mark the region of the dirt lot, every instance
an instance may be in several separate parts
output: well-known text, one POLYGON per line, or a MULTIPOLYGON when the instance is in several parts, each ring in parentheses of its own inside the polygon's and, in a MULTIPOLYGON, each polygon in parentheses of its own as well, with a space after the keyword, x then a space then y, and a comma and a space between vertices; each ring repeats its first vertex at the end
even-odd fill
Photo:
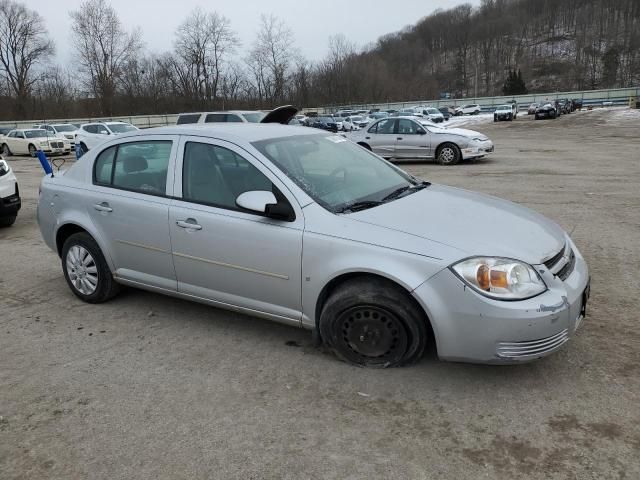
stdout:
POLYGON ((85 305, 73 296, 63 280, 58 258, 44 246, 34 218, 40 167, 26 156, 11 162, 21 183, 24 206, 14 227, 0 231, 0 479, 220 478, 225 479, 483 479, 638 479, 640 473, 640 193, 640 112, 602 111, 576 113, 556 120, 535 122, 524 115, 512 123, 474 122, 472 127, 492 137, 497 153, 482 161, 450 167, 408 162, 406 169, 428 180, 495 194, 538 210, 569 230, 591 267, 592 291, 588 316, 577 336, 557 354, 529 365, 504 367, 443 363, 431 356, 409 369, 365 370, 346 365, 312 346, 308 332, 133 289, 104 306, 85 305))

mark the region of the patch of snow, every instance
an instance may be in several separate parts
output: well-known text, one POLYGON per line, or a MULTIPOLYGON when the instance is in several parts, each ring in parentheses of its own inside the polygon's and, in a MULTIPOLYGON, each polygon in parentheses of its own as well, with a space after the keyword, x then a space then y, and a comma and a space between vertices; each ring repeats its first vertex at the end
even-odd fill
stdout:
POLYGON ((605 108, 607 107, 598 110, 603 111, 604 109, 607 113, 606 124, 612 124, 616 125, 633 124, 640 125, 640 109, 632 109, 627 107, 611 108, 605 108))
POLYGON ((441 126, 455 128, 463 126, 473 125, 486 123, 493 122, 493 113, 482 113, 477 115, 468 115, 462 116, 450 117, 449 121, 439 124, 441 126))

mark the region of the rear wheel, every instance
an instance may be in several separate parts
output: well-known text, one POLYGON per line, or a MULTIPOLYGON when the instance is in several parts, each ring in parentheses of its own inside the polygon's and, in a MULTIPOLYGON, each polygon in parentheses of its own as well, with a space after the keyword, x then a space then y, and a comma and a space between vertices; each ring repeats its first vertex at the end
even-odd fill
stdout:
POLYGON ((423 313, 400 287, 383 279, 362 277, 347 281, 329 296, 322 310, 319 325, 322 338, 338 357, 350 363, 361 366, 382 368, 399 366, 414 362, 421 358, 426 347, 428 331, 423 313))
POLYGON ((458 163, 461 158, 461 154, 460 150, 456 144, 450 143, 443 143, 438 149, 436 155, 438 162, 442 165, 453 165, 458 163))
POLYGON ((80 232, 70 236, 65 242, 62 249, 62 266, 65 278, 73 293, 82 300, 89 303, 101 303, 107 301, 118 293, 120 287, 114 280, 112 274, 98 245, 88 233, 80 232))

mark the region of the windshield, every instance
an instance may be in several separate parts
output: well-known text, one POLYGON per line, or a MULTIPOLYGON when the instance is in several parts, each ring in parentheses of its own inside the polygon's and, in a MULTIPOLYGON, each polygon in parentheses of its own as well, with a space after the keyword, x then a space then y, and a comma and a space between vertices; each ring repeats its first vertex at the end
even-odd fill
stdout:
POLYGON ((360 122, 364 121, 364 118, 361 116, 355 116, 351 117, 351 119, 352 123, 353 121, 360 122))
POLYGON ((499 110, 510 110, 508 111, 512 110, 512 107, 508 105, 502 105, 504 106, 500 106, 496 109, 499 110))
POLYGON ((266 116, 266 114, 262 112, 257 112, 253 113, 243 113, 242 115, 248 122, 253 123, 260 123, 262 119, 266 116))
POLYGON ((113 133, 124 133, 137 130, 137 128, 129 124, 123 123, 121 124, 106 124, 113 133))
POLYGON ((36 138, 47 137, 47 132, 48 131, 39 129, 37 130, 25 130, 24 133, 26 138, 36 138))
POLYGON ((269 159, 306 193, 327 210, 337 213, 358 202, 380 202, 392 192, 402 187, 409 187, 417 183, 412 177, 361 147, 339 135, 301 135, 265 140, 253 143, 254 147, 269 159))
POLYGON ((61 124, 63 125, 53 125, 53 128, 58 132, 72 132, 78 129, 75 126, 66 124, 61 124))

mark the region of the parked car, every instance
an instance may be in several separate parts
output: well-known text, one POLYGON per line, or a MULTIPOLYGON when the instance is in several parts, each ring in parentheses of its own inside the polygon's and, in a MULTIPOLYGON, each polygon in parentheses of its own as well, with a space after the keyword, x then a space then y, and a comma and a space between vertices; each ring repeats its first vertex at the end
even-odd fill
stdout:
POLYGON ((114 135, 118 135, 132 131, 138 130, 138 128, 126 122, 115 121, 113 122, 99 122, 83 124, 76 134, 76 143, 79 144, 81 150, 85 153, 91 149, 110 139, 109 136, 114 135))
POLYGON ((480 113, 481 109, 480 105, 476 104, 468 104, 470 105, 466 105, 459 107, 458 106, 455 110, 457 116, 466 115, 475 115, 480 113))
POLYGON ((544 119, 548 118, 555 119, 558 115, 556 108, 552 103, 546 103, 536 109, 535 116, 535 120, 544 119))
POLYGON ((451 107, 445 106, 443 107, 439 107, 438 109, 443 116, 444 120, 448 121, 451 117, 456 115, 455 109, 451 107))
MULTIPOLYGON (((338 126, 338 122, 332 117, 323 116, 321 117, 314 118, 310 125, 311 127, 320 129, 332 132, 336 132, 339 130, 338 126)), ((341 124, 340 130, 342 126, 341 124)))
POLYGON ((511 104, 499 105, 494 112, 494 123, 502 120, 513 121, 514 117, 513 108, 511 104))
POLYGON ((571 102, 567 99, 559 99, 557 100, 558 104, 558 107, 559 111, 563 114, 568 114, 572 112, 572 106, 571 102))
POLYGON ((537 103, 532 103, 528 108, 527 114, 530 115, 531 115, 535 114, 536 110, 539 106, 539 104, 537 103))
POLYGON ((66 138, 55 136, 51 136, 46 130, 40 129, 13 129, 6 136, 2 138, 2 153, 4 156, 19 155, 29 155, 36 158, 37 151, 41 150, 47 154, 58 154, 62 155, 70 153, 71 149, 70 143, 66 138))
POLYGON ((572 105, 572 109, 575 111, 576 110, 581 110, 583 105, 583 103, 582 99, 572 99, 571 101, 572 105))
POLYGON ((510 105, 512 109, 513 117, 514 120, 517 119, 517 116, 519 109, 517 102, 514 100, 510 100, 512 101, 507 101, 506 104, 510 105))
POLYGON ((44 124, 34 125, 34 129, 43 129, 48 131, 50 135, 54 136, 63 137, 67 139, 73 149, 75 145, 75 135, 78 129, 75 125, 68 123, 64 123, 60 124, 44 124))
POLYGON ((13 128, 4 127, 0 127, 0 138, 5 137, 13 128))
POLYGON ((365 129, 352 133, 351 140, 385 158, 409 158, 436 159, 441 165, 451 165, 456 164, 462 160, 482 157, 494 151, 494 145, 485 135, 471 130, 439 127, 428 120, 411 117, 391 117, 374 122, 365 129))
POLYGON ((14 173, 6 160, 0 155, 0 227, 8 227, 14 224, 18 213, 21 207, 21 201, 17 179, 14 173))
POLYGON ((390 113, 382 111, 378 111, 369 114, 369 118, 373 119, 373 120, 377 119, 386 118, 390 115, 388 114, 390 113))
POLYGON ((36 216, 45 242, 61 259, 62 272, 70 290, 82 301, 97 304, 111 299, 121 284, 200 302, 313 330, 318 338, 344 360, 361 366, 394 367, 418 361, 431 341, 439 358, 459 361, 511 363, 530 361, 557 351, 574 335, 584 316, 589 289, 589 272, 585 261, 565 230, 536 212, 497 198, 421 181, 340 136, 289 126, 221 125, 214 128, 168 127, 137 131, 114 137, 75 162, 63 175, 43 177, 36 216))
POLYGON ((365 127, 370 123, 370 119, 367 117, 358 115, 356 116, 351 116, 344 118, 343 123, 343 131, 353 131, 365 127))
POLYGON ((420 107, 419 113, 421 113, 423 117, 435 123, 440 123, 444 122, 445 118, 443 114, 437 109, 432 107, 420 107))
POLYGON ((228 122, 245 123, 259 123, 266 116, 266 112, 258 111, 246 111, 235 110, 231 111, 204 112, 192 113, 183 113, 179 115, 176 124, 179 125, 203 123, 224 123, 228 122))

